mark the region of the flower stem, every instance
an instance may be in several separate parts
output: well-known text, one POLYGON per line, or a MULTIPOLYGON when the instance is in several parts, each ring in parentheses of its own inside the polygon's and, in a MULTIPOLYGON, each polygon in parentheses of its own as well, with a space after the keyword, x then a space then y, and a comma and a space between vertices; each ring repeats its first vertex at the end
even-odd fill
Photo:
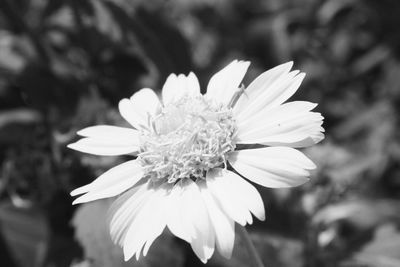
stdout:
POLYGON ((264 266, 260 257, 245 227, 241 226, 239 226, 239 230, 238 232, 240 235, 247 248, 250 257, 251 257, 253 264, 254 267, 264 267, 264 266))

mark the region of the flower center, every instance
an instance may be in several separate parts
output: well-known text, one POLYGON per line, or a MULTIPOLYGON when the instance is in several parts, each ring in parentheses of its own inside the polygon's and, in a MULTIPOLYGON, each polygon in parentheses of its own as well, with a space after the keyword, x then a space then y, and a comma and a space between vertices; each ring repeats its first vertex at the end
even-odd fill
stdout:
POLYGON ((212 168, 226 166, 225 154, 230 151, 234 150, 235 145, 232 139, 235 128, 231 110, 223 106, 214 104, 203 96, 199 96, 194 98, 187 97, 180 100, 163 108, 160 114, 150 120, 153 130, 149 133, 143 133, 141 137, 142 139, 141 152, 138 157, 146 171, 146 176, 155 181, 166 181, 169 183, 174 183, 182 179, 204 179, 207 171, 212 168))

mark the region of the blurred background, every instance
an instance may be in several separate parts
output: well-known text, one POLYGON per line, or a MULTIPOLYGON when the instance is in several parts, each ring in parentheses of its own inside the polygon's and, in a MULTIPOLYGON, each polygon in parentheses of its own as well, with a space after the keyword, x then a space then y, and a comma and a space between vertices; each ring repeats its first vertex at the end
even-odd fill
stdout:
MULTIPOLYGON (((110 199, 77 206, 71 206, 69 191, 92 180, 105 170, 121 162, 124 158, 92 156, 66 149, 66 145, 76 140, 76 131, 89 125, 102 124, 123 125, 117 109, 118 101, 144 87, 160 89, 168 74, 196 72, 204 89, 212 74, 234 59, 250 60, 252 64, 244 81, 246 85, 260 73, 276 65, 293 60, 296 68, 308 73, 306 79, 294 98, 319 103, 317 110, 325 116, 326 140, 304 152, 319 165, 310 182, 298 188, 271 190, 259 187, 265 203, 267 218, 265 222, 256 222, 248 228, 266 266, 309 267, 400 267, 400 141, 399 137, 400 75, 400 1, 393 0, 88 0, 0 0, 0 266, 5 267, 118 267, 122 266, 171 267, 202 266, 186 243, 165 233, 156 241, 146 258, 124 262, 121 250, 110 242, 106 222, 106 212, 110 199)), ((216 253, 207 266, 248 266, 247 251, 237 237, 232 259, 227 261, 216 253)))

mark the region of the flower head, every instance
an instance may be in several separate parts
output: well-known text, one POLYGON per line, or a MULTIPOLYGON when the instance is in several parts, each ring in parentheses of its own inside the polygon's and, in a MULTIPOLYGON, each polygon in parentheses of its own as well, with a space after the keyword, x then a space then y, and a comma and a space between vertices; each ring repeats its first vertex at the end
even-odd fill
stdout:
POLYGON ((81 195, 73 203, 81 203, 109 197, 119 196, 112 206, 110 213, 110 231, 112 239, 123 247, 126 260, 136 255, 137 260, 142 252, 145 256, 151 245, 166 227, 176 236, 190 243, 197 256, 205 263, 211 257, 215 248, 228 259, 231 255, 234 241, 234 223, 244 225, 253 223, 252 215, 261 220, 265 219, 263 202, 257 190, 246 179, 263 186, 272 188, 296 186, 308 181, 309 171, 316 166, 301 152, 294 148, 310 146, 323 139, 322 115, 311 111, 317 104, 301 101, 283 103, 296 92, 304 77, 303 73, 291 70, 292 62, 281 65, 263 73, 246 88, 240 84, 250 63, 235 60, 211 78, 205 95, 201 94, 198 80, 192 72, 188 76, 171 74, 162 88, 162 103, 152 89, 141 89, 129 99, 120 100, 119 111, 133 128, 126 128, 106 125, 89 127, 78 132, 83 138, 68 146, 75 150, 98 155, 117 155, 130 154, 137 157, 107 171, 91 183, 74 190, 71 195, 81 195))

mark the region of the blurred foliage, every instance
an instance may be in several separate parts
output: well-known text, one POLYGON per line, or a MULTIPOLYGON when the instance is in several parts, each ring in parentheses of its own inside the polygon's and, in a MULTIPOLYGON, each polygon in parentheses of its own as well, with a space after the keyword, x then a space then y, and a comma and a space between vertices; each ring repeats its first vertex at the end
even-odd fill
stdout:
MULTIPOLYGON (((142 87, 159 89, 169 73, 196 72, 204 89, 210 75, 235 58, 253 61, 245 80, 246 84, 263 71, 285 61, 294 60, 295 66, 308 74, 295 98, 319 103, 318 109, 325 117, 326 138, 320 145, 304 150, 319 166, 309 184, 295 189, 271 190, 260 188, 267 210, 267 220, 250 227, 255 242, 267 266, 369 267, 400 266, 399 224, 400 210, 400 140, 399 136, 400 78, 400 2, 396 0, 177 0, 2 0, 0 4, 0 260, 2 266, 112 266, 125 266, 118 253, 106 237, 105 221, 92 221, 104 214, 102 202, 84 205, 75 213, 68 191, 89 182, 100 173, 124 159, 88 156, 68 150, 65 146, 76 139, 75 130, 94 124, 124 125, 116 109, 119 99, 129 96, 142 87)), ((169 254, 170 260, 161 266, 202 266, 186 244, 166 234, 156 242, 145 260, 132 266, 160 266, 160 260, 169 254)), ((207 266, 242 266, 247 263, 245 251, 237 239, 233 260, 226 261, 216 254, 207 266)))

